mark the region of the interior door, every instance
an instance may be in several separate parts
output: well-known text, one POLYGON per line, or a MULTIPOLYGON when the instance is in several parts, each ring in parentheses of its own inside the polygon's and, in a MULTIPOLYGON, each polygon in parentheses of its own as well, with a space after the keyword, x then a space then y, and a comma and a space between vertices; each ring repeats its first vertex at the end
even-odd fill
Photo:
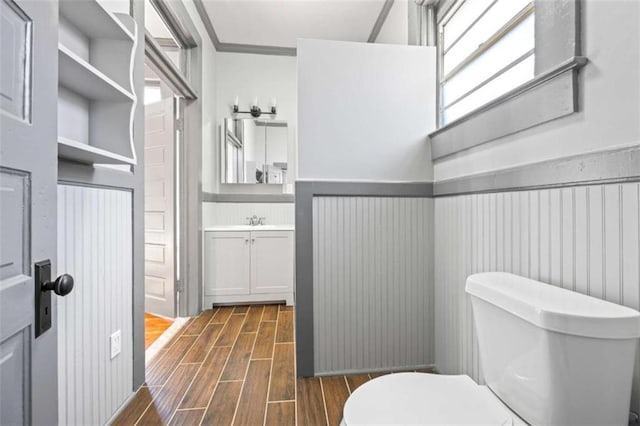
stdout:
POLYGON ((174 98, 168 98, 156 103, 145 106, 145 308, 147 312, 167 317, 175 317, 176 312, 175 295, 175 195, 175 155, 176 119, 174 98))
POLYGON ((0 42, 0 233, 0 425, 27 424, 45 425, 57 424, 57 341, 56 296, 45 290, 37 283, 35 263, 41 263, 40 276, 46 281, 46 264, 40 262, 49 260, 55 274, 56 257, 57 201, 57 103, 58 69, 57 62, 58 18, 57 1, 40 2, 3 0, 0 4, 1 33, 0 42), (35 303, 42 293, 50 298, 50 306, 40 305, 39 316, 41 321, 37 321, 35 303), (47 330, 45 324, 50 321, 51 327, 47 330))

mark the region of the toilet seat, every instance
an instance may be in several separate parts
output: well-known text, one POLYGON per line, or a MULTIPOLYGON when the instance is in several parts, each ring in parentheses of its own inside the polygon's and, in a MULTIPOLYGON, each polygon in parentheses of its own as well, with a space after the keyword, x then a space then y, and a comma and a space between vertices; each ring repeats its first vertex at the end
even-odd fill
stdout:
POLYGON ((399 424, 406 425, 493 425, 512 426, 517 418, 486 386, 479 386, 467 375, 442 375, 423 373, 397 373, 379 377, 364 384, 354 391, 345 404, 343 412, 343 424, 349 425, 399 424))

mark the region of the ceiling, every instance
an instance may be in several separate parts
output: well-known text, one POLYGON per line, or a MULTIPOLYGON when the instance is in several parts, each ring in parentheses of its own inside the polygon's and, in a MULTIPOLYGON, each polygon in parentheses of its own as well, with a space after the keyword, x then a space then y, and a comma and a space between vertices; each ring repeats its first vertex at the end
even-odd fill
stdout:
POLYGON ((262 46, 272 46, 295 49, 298 38, 307 38, 363 42, 367 41, 384 6, 386 0, 201 0, 218 39, 222 43, 262 46))

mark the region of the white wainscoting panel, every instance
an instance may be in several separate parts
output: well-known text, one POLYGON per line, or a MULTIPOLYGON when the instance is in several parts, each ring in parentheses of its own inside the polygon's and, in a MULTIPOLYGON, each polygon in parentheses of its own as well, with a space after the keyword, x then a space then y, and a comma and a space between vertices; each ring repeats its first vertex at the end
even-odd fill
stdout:
POLYGON ((203 202, 203 227, 231 225, 242 225, 247 224, 247 217, 251 217, 255 215, 266 218, 266 224, 273 225, 293 225, 295 222, 295 207, 294 203, 231 203, 203 202))
POLYGON ((316 374, 399 369, 431 365, 434 361, 433 332, 433 283, 433 199, 422 198, 336 197, 313 197, 314 300, 314 358, 316 374))
MULTIPOLYGON (((470 302, 464 291, 466 277, 473 273, 487 271, 506 271, 635 308, 640 308, 640 241, 639 222, 640 183, 628 183, 515 192, 456 196, 435 199, 435 324, 436 366, 444 374, 467 374, 479 382, 483 382, 470 302)), ((633 407, 638 408, 640 381, 637 365, 634 383, 633 407)))
POLYGON ((59 424, 72 425, 105 424, 132 392, 132 196, 130 192, 117 190, 63 185, 58 185, 58 271, 71 274, 76 282, 73 291, 64 298, 58 298, 58 361, 59 383, 59 424), (122 351, 114 359, 110 359, 110 334, 121 329, 122 351))

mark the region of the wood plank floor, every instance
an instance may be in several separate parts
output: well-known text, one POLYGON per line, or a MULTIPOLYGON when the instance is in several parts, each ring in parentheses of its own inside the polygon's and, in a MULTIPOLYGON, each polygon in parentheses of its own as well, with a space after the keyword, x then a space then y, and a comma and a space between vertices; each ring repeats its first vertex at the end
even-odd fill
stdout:
POLYGON ((372 378, 384 374, 378 373, 328 377, 296 379, 295 370, 294 311, 290 307, 274 305, 255 305, 251 306, 223 307, 205 311, 199 316, 190 320, 156 357, 147 368, 145 384, 115 420, 113 425, 157 425, 161 424, 182 425, 338 425, 341 420, 343 406, 350 393, 372 378))
POLYGON ((171 325, 174 321, 160 317, 159 317, 149 313, 145 313, 145 350, 162 335, 171 325))

